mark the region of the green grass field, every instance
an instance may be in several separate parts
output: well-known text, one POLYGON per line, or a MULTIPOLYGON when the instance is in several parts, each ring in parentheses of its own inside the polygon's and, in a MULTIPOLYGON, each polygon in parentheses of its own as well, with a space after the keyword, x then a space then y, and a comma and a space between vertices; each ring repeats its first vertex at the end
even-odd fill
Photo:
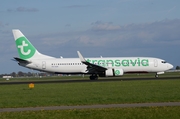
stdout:
MULTIPOLYGON (((78 75, 74 76, 73 75, 71 76, 49 76, 45 77, 47 76, 41 78, 39 77, 19 77, 11 78, 8 80, 1 78, 0 79, 0 83, 3 82, 19 81, 40 81, 44 80, 42 81, 55 80, 73 80, 71 79, 76 80, 87 80, 85 79, 89 80, 89 76, 85 75, 85 76, 78 75)), ((135 78, 155 78, 155 74, 153 73, 146 73, 138 74, 134 73, 136 74, 126 74, 121 77, 99 77, 99 80, 104 79, 109 79, 114 78, 112 79, 117 78, 115 79, 119 78, 117 79, 122 78, 132 78, 130 77, 135 78)), ((160 78, 167 77, 180 77, 180 72, 166 72, 165 74, 159 75, 160 78)))
POLYGON ((100 82, 78 83, 63 83, 41 84, 35 84, 35 89, 29 89, 28 84, 18 85, 1 85, 0 94, 1 94, 0 103, 0 108, 15 107, 28 107, 45 106, 68 105, 82 105, 101 104, 124 103, 130 103, 153 102, 167 102, 180 101, 180 97, 179 93, 180 89, 180 80, 146 80, 148 81, 142 80, 144 81, 126 81, 104 82, 100 82))
POLYGON ((93 109, 75 110, 61 110, 47 111, 41 110, 43 111, 34 111, 16 112, 12 112, 0 113, 0 119, 179 119, 180 117, 180 107, 144 107, 142 108, 119 108, 101 109, 93 109))
MULTIPOLYGON (((62 83, 40 84, 35 84, 35 89, 29 89, 28 84, 16 85, 0 85, 0 108, 23 107, 51 106, 68 105, 81 105, 104 104, 109 104, 130 103, 153 102, 171 102, 180 101, 180 97, 179 93, 180 89, 180 81, 178 78, 177 80, 173 79, 174 80, 168 79, 170 80, 147 80, 125 81, 99 82, 77 83, 62 83)), ((99 109, 73 110, 68 110, 40 111, 12 112, 8 112, 0 113, 0 119, 12 119, 37 118, 49 118, 47 119, 54 118, 88 118, 119 118, 117 119, 123 118, 146 119, 150 118, 157 119, 164 118, 162 119, 170 118, 175 119, 180 117, 180 107, 146 107, 142 108, 121 108, 99 109)), ((142 75, 138 77, 144 77, 142 75)), ((166 76, 173 75, 170 74, 166 76)))

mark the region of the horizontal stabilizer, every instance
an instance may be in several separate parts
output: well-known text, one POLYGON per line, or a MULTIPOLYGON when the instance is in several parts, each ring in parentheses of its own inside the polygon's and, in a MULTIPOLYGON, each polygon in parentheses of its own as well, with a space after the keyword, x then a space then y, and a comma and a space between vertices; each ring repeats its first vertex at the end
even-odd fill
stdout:
POLYGON ((21 63, 32 63, 30 61, 26 60, 20 58, 14 57, 15 60, 21 63))

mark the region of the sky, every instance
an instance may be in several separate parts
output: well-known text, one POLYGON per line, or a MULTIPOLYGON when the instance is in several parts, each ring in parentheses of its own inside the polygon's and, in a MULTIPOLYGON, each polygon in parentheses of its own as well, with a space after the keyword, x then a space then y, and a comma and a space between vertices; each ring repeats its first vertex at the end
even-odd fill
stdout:
POLYGON ((155 57, 163 59, 175 66, 173 67, 180 66, 180 57, 179 53, 180 49, 180 0, 87 0, 89 1, 81 0, 0 0, 0 74, 22 71, 25 72, 31 72, 31 70, 20 66, 15 61, 11 60, 18 55, 13 36, 12 29, 20 29, 21 31, 41 53, 55 57, 63 56, 65 58, 78 58, 77 51, 79 50, 84 57, 125 57, 134 56, 141 57, 155 57))

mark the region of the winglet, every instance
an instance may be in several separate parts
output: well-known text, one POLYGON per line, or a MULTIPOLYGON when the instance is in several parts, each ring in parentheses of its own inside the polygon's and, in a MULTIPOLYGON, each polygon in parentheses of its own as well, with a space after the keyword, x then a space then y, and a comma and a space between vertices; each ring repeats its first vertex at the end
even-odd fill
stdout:
POLYGON ((86 61, 82 55, 78 50, 77 53, 81 61, 82 62, 86 62, 86 61))
POLYGON ((87 65, 87 71, 90 72, 95 73, 95 71, 103 71, 107 70, 107 68, 102 66, 100 66, 96 64, 91 63, 85 60, 85 59, 79 51, 77 51, 79 58, 83 64, 87 65))

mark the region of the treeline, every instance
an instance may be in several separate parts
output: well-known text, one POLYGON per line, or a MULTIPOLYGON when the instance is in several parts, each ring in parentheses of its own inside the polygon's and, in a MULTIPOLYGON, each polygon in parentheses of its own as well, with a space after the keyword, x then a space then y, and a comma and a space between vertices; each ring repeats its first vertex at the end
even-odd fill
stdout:
POLYGON ((17 72, 13 72, 9 74, 0 74, 0 78, 4 77, 2 76, 6 76, 19 77, 32 77, 45 76, 52 76, 57 74, 53 74, 41 72, 39 73, 40 72, 36 73, 32 72, 26 72, 28 73, 20 71, 19 72, 15 73, 17 72))
POLYGON ((180 66, 176 66, 176 70, 180 70, 180 66))

